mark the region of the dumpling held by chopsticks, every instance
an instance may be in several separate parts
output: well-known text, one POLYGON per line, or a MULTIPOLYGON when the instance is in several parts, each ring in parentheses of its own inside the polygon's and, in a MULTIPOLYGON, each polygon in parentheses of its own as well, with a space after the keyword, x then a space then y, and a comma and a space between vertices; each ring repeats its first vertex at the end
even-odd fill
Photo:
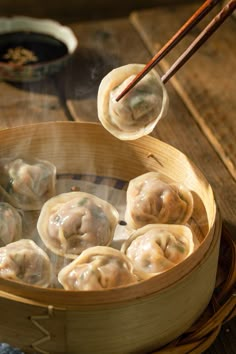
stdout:
POLYGON ((119 102, 115 101, 118 96, 144 67, 142 64, 130 64, 116 68, 104 77, 99 87, 97 100, 98 110, 98 117, 104 127, 113 135, 122 140, 134 140, 139 138, 144 135, 151 133, 157 123, 166 113, 168 106, 168 96, 165 88, 159 76, 156 71, 152 70, 128 93, 119 102))

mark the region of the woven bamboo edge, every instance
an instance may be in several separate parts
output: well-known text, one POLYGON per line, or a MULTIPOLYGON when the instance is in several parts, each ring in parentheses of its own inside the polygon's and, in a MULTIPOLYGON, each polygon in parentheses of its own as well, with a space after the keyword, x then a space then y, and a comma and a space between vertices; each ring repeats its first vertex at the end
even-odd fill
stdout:
MULTIPOLYGON (((223 226, 222 239, 222 243, 224 246, 224 254, 226 250, 228 254, 228 259, 230 259, 230 263, 227 267, 228 271, 227 275, 218 287, 216 287, 214 293, 206 311, 208 312, 207 316, 201 317, 193 325, 190 329, 176 340, 173 341, 167 345, 156 351, 152 352, 152 354, 200 354, 207 350, 215 340, 224 324, 236 316, 236 245, 225 226, 223 226)), ((219 258, 219 268, 221 262, 223 263, 222 257, 219 258)))

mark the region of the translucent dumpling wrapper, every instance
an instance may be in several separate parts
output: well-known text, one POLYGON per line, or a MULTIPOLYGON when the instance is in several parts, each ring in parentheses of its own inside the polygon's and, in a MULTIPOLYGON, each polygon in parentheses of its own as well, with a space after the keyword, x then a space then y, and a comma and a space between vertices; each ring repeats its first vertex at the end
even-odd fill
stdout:
POLYGON ((132 179, 129 183, 127 190, 127 202, 125 214, 125 219, 130 227, 136 229, 149 224, 161 223, 162 224, 184 224, 188 221, 192 214, 193 208, 193 199, 191 191, 183 185, 175 183, 165 176, 156 172, 149 172, 132 179))
POLYGON ((112 134, 116 137, 122 140, 134 140, 139 138, 152 132, 158 121, 166 114, 168 107, 168 96, 165 88, 159 76, 155 70, 151 70, 130 92, 117 102, 116 98, 145 66, 141 64, 129 64, 117 68, 113 70, 104 77, 99 86, 97 101, 98 113, 98 117, 104 127, 112 134))
POLYGON ((143 227, 133 232, 127 241, 126 240, 122 246, 121 251, 124 252, 133 264, 135 274, 142 280, 147 279, 153 276, 164 272, 185 260, 189 255, 193 253, 194 249, 193 235, 191 229, 187 226, 181 225, 151 224, 143 227))
POLYGON ((48 256, 34 241, 27 239, 22 239, 12 243, 4 247, 0 248, 0 277, 5 279, 17 281, 46 288, 50 285, 51 278, 52 274, 52 269, 50 261, 48 256))
POLYGON ((55 195, 56 171, 56 167, 51 163, 44 160, 24 158, 17 158, 13 160, 9 159, 0 159, 0 192, 5 200, 15 207, 24 210, 40 210, 45 201, 55 195))
POLYGON ((14 207, 9 204, 4 202, 0 202, 0 247, 2 247, 12 242, 16 241, 20 239, 22 234, 22 219, 20 214, 14 207))
POLYGON ((114 236, 115 229, 119 219, 118 211, 108 202, 88 193, 80 192, 71 192, 61 194, 50 199, 44 205, 39 216, 37 227, 40 237, 48 248, 56 254, 73 259, 87 248, 99 245, 106 246, 110 244, 114 236))
POLYGON ((77 258, 59 272, 58 277, 59 282, 61 283, 65 290, 100 290, 118 287, 138 282, 137 281, 137 277, 133 273, 133 267, 131 262, 124 254, 117 250, 110 247, 100 246, 95 246, 84 251, 77 258))

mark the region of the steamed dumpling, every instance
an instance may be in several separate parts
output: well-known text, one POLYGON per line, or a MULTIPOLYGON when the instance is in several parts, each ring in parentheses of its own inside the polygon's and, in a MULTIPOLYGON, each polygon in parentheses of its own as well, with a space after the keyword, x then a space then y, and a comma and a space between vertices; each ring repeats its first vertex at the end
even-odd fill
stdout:
POLYGON ((5 199, 12 205, 17 208, 24 210, 40 210, 45 201, 53 196, 55 193, 56 169, 54 165, 47 161, 43 160, 18 158, 14 160, 4 159, 0 160, 0 190, 5 199))
POLYGON ((124 252, 132 262, 134 266, 134 272, 142 279, 146 279, 152 276, 163 272, 173 267, 188 257, 194 250, 193 236, 189 227, 182 225, 168 225, 158 224, 160 225, 151 224, 143 227, 133 232, 129 239, 122 245, 122 252, 124 252))
POLYGON ((104 127, 112 134, 122 140, 133 140, 148 134, 153 130, 159 119, 165 115, 168 107, 168 96, 159 76, 156 71, 152 70, 126 95, 118 102, 116 100, 117 97, 144 67, 144 65, 138 64, 130 64, 116 68, 107 75, 103 79, 99 87, 97 100, 98 110, 98 117, 104 127))
POLYGON ((22 230, 22 220, 20 215, 16 209, 9 204, 4 202, 0 202, 0 247, 4 246, 12 242, 20 239, 21 238, 22 230))
POLYGON ((193 198, 191 192, 184 186, 170 181, 167 177, 156 172, 149 172, 135 178, 129 182, 127 193, 127 204, 125 216, 125 219, 129 226, 136 229, 148 224, 160 223, 175 224, 185 224, 191 216, 193 209, 193 198))
POLYGON ((127 257, 119 251, 110 247, 96 246, 83 251, 81 255, 60 271, 58 275, 58 280, 63 286, 65 290, 99 290, 113 288, 137 282, 137 278, 132 271, 133 268, 131 263, 127 257))
POLYGON ((35 285, 43 287, 48 287, 50 283, 52 274, 51 265, 49 259, 47 255, 34 241, 26 239, 22 239, 12 243, 4 247, 0 248, 0 277, 5 279, 18 281, 32 285, 35 285))
POLYGON ((113 238, 115 229, 118 222, 119 216, 117 210, 109 203, 89 193, 77 192, 70 192, 61 194, 47 201, 43 207, 40 214, 37 225, 39 234, 46 246, 54 253, 69 258, 75 258, 84 250, 89 247, 100 245, 104 246, 109 245, 113 238))

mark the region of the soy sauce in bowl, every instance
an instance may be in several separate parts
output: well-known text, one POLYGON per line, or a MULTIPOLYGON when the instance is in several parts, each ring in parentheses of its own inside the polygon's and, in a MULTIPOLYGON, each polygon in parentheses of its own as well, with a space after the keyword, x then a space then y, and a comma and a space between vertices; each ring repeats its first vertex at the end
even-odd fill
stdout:
POLYGON ((41 80, 47 76, 57 73, 66 65, 77 49, 78 45, 78 40, 74 33, 69 27, 62 25, 58 22, 50 19, 40 19, 23 16, 15 16, 11 17, 0 17, 0 79, 19 82, 24 81, 28 82, 41 80))
POLYGON ((17 32, 13 32, 0 34, 0 61, 4 63, 9 63, 19 65, 28 65, 36 63, 43 63, 61 58, 68 54, 68 49, 66 45, 61 41, 49 35, 45 34, 27 31, 21 31, 17 32))

